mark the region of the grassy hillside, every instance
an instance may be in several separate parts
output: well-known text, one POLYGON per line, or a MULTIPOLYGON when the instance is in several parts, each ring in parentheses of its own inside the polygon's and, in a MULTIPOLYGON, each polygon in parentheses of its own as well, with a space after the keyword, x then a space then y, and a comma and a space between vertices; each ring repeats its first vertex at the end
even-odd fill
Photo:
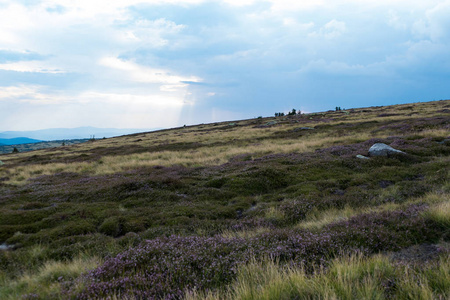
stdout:
POLYGON ((110 297, 120 299, 312 299, 445 299, 450 297, 450 221, 449 184, 450 146, 450 100, 433 102, 255 119, 200 125, 93 141, 71 146, 0 156, 0 224, 0 288, 0 299, 28 298, 33 299, 86 299, 110 297), (406 153, 387 157, 356 158, 367 154, 370 147, 377 142, 385 143, 406 153))

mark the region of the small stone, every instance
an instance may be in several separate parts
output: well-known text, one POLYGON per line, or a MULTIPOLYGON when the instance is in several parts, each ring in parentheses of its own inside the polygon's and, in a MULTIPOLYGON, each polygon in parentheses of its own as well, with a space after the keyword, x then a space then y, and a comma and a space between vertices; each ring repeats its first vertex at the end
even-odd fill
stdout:
POLYGON ((377 156, 388 157, 389 155, 398 154, 405 154, 404 152, 393 148, 383 143, 375 143, 369 150, 369 156, 377 156))
POLYGON ((315 128, 309 127, 298 127, 300 128, 295 128, 294 131, 295 132, 306 130, 315 130, 315 128))
POLYGON ((356 157, 360 159, 367 160, 371 159, 370 158, 362 155, 357 155, 356 157))
POLYGON ((5 244, 0 244, 0 250, 9 250, 14 248, 14 246, 10 245, 8 245, 4 243, 5 244))

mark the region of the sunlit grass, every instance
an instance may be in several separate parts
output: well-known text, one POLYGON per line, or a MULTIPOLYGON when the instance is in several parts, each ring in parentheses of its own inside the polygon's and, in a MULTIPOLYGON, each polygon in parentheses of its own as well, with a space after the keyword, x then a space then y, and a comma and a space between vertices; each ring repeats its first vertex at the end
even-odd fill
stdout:
POLYGON ((448 196, 447 201, 440 203, 436 204, 429 209, 425 214, 426 217, 440 224, 445 227, 450 229, 450 196, 449 198, 448 196))
MULTIPOLYGON (((70 172, 97 175, 121 172, 140 167, 181 165, 187 167, 220 165, 229 161, 232 157, 245 154, 254 158, 277 153, 302 153, 339 144, 346 144, 362 142, 372 138, 385 138, 392 135, 401 136, 403 134, 387 128, 375 133, 366 129, 360 130, 357 125, 338 134, 332 129, 310 131, 305 136, 277 139, 277 134, 289 132, 296 128, 305 126, 314 127, 325 124, 332 127, 339 124, 368 123, 399 121, 417 118, 437 116, 437 111, 440 107, 440 102, 433 103, 417 103, 379 108, 375 107, 349 111, 306 114, 294 118, 282 117, 275 118, 270 117, 259 120, 247 120, 199 125, 145 133, 108 139, 103 139, 71 146, 64 149, 59 148, 34 151, 25 153, 2 155, 4 166, 0 167, 0 176, 8 178, 7 183, 16 185, 25 183, 28 179, 43 175, 50 175, 60 172, 70 172), (31 162, 14 167, 14 161, 32 158, 34 156, 46 155, 50 158, 71 158, 83 155, 90 155, 92 150, 119 147, 135 147, 162 149, 158 151, 141 152, 137 154, 123 155, 104 155, 99 162, 80 162, 40 164, 31 162), (192 150, 164 150, 165 145, 192 144, 192 150), (269 122, 275 122, 275 126, 259 127, 269 122), (415 113, 412 117, 410 111, 415 113), (325 117, 325 122, 320 121, 325 117)), ((425 137, 448 137, 448 130, 442 129, 426 129, 413 134, 425 137)))
POLYGON ((206 292, 188 291, 186 299, 190 300, 237 299, 248 300, 259 299, 263 300, 278 299, 386 299, 447 299, 450 295, 450 260, 448 256, 442 256, 435 265, 414 269, 400 265, 394 265, 387 256, 378 255, 368 258, 357 255, 353 255, 348 258, 335 259, 327 270, 318 269, 315 274, 308 274, 301 268, 297 267, 283 266, 271 260, 267 260, 260 262, 253 262, 240 268, 236 281, 225 290, 214 292, 206 292))
POLYGON ((408 200, 401 204, 393 203, 386 203, 378 206, 359 208, 355 208, 348 206, 342 209, 333 208, 321 211, 315 209, 308 213, 304 220, 296 224, 297 228, 312 230, 318 230, 329 224, 346 220, 350 218, 361 214, 382 212, 387 211, 393 211, 415 204, 421 203, 430 205, 429 210, 424 214, 429 218, 441 223, 445 226, 450 226, 450 194, 440 191, 432 192, 420 197, 408 199, 408 200))
POLYGON ((28 272, 16 279, 11 280, 4 276, 3 279, 0 275, 1 282, 0 289, 0 299, 18 299, 25 295, 39 293, 41 299, 58 298, 63 297, 60 295, 61 289, 60 283, 64 281, 71 281, 78 277, 81 274, 96 267, 100 262, 99 258, 90 256, 92 257, 81 257, 68 261, 48 261, 34 272, 28 272))
POLYGON ((259 227, 259 228, 248 230, 235 231, 231 230, 224 230, 221 235, 226 238, 232 239, 235 238, 250 238, 258 236, 262 234, 270 231, 270 229, 269 228, 259 227))
POLYGON ((13 184, 22 184, 31 178, 43 175, 50 175, 62 172, 96 175, 112 174, 142 167, 182 165, 188 167, 219 165, 226 163, 232 158, 244 154, 252 155, 254 158, 272 154, 295 153, 302 153, 320 148, 342 143, 351 143, 364 141, 372 136, 367 133, 356 134, 358 135, 336 137, 332 136, 328 133, 318 133, 313 136, 302 139, 290 139, 280 140, 275 143, 271 140, 263 140, 259 142, 248 142, 241 143, 238 147, 234 144, 214 146, 201 146, 189 151, 169 151, 147 152, 137 154, 106 156, 102 157, 100 161, 89 162, 59 163, 52 163, 43 165, 37 164, 31 164, 17 167, 5 168, 1 171, 9 178, 8 183, 13 184))

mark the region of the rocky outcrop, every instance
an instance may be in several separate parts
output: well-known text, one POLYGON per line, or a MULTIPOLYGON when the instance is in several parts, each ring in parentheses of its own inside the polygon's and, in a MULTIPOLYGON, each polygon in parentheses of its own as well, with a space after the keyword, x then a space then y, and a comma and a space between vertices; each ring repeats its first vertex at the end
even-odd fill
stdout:
POLYGON ((377 156, 388 157, 392 155, 405 154, 404 152, 393 148, 390 146, 383 143, 375 143, 369 150, 369 156, 373 157, 377 156))

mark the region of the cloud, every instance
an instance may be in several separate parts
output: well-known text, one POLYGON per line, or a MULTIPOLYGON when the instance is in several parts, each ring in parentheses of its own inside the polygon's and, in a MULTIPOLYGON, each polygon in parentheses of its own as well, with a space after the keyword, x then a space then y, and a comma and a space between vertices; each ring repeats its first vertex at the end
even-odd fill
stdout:
POLYGON ((0 70, 12 71, 19 72, 44 73, 56 74, 67 73, 63 70, 60 70, 60 69, 47 66, 41 62, 37 62, 33 61, 30 62, 27 61, 23 62, 16 62, 12 63, 0 64, 0 70))
POLYGON ((396 11, 392 9, 391 8, 388 12, 388 24, 394 28, 398 30, 404 30, 408 29, 408 25, 396 11))
MULTIPOLYGON (((136 125, 131 117, 138 117, 142 125, 155 119, 167 125, 170 118, 175 126, 183 112, 189 115, 189 123, 204 121, 200 116, 225 116, 212 111, 226 111, 229 118, 252 117, 287 107, 300 107, 308 112, 335 106, 329 102, 339 96, 354 102, 366 93, 362 105, 374 105, 394 99, 394 95, 407 99, 417 100, 418 95, 435 98, 448 92, 448 88, 435 88, 449 75, 450 25, 448 20, 450 1, 434 0, 335 0, 292 1, 288 0, 169 0, 79 0, 45 0, 37 1, 3 0, 0 10, 0 83, 1 111, 14 116, 27 109, 27 105, 38 108, 41 115, 53 116, 55 107, 61 106, 60 113, 69 116, 70 109, 79 113, 80 125, 91 125, 101 119, 106 125, 119 121, 136 125), (162 118, 158 115, 171 110, 175 111, 173 116, 162 118), (119 117, 125 111, 132 111, 127 116, 119 117)), ((37 116, 29 112, 27 117, 37 116)))
POLYGON ((173 73, 167 70, 152 68, 139 65, 131 61, 127 61, 112 57, 104 57, 99 62, 100 65, 119 71, 126 74, 129 80, 146 83, 164 84, 161 86, 163 91, 174 91, 187 86, 186 82, 199 82, 202 80, 195 76, 186 77, 172 74, 173 73))
POLYGON ((9 113, 0 118, 0 127, 9 130, 23 130, 68 127, 78 127, 82 125, 91 125, 97 127, 105 127, 109 126, 123 128, 159 128, 170 127, 179 122, 180 115, 184 107, 189 106, 183 97, 173 96, 165 96, 157 94, 109 93, 94 91, 85 91, 75 95, 62 92, 48 91, 45 87, 39 86, 18 86, 0 87, 0 111, 9 108, 9 113))
POLYGON ((302 10, 306 10, 323 6, 327 4, 327 1, 321 0, 296 1, 286 0, 269 0, 272 4, 272 11, 277 12, 295 11, 302 10))
POLYGON ((44 92, 45 87, 36 85, 21 85, 17 86, 0 87, 0 101, 12 101, 21 103, 25 103, 35 105, 50 105, 66 103, 73 101, 72 97, 66 97, 59 95, 55 94, 51 94, 44 92))
POLYGON ((347 30, 346 23, 344 22, 333 19, 324 25, 320 30, 310 33, 309 36, 314 37, 323 37, 327 39, 332 39, 337 38, 340 36, 347 30))
POLYGON ((10 86, 6 87, 0 87, 0 100, 14 99, 28 96, 33 95, 35 94, 38 88, 37 87, 25 86, 10 86))
POLYGON ((150 94, 144 95, 138 94, 116 93, 107 93, 88 91, 81 94, 77 96, 81 103, 86 103, 93 102, 97 103, 101 102, 107 105, 127 105, 137 107, 142 106, 154 108, 166 108, 164 109, 173 108, 181 108, 186 104, 183 98, 178 97, 174 96, 164 96, 156 94, 152 95, 150 94))
POLYGON ((170 42, 164 38, 164 35, 172 35, 180 33, 187 25, 179 25, 174 22, 166 20, 165 18, 162 18, 154 20, 148 20, 144 19, 132 20, 132 24, 127 24, 127 22, 123 25, 121 25, 125 28, 121 31, 123 39, 127 42, 138 43, 141 47, 143 46, 153 48, 157 48, 167 46, 170 42))
POLYGON ((450 17, 449 19, 450 12, 450 1, 446 1, 438 5, 432 9, 428 10, 426 14, 427 18, 428 26, 428 30, 431 40, 436 41, 450 42, 450 17))
POLYGON ((41 60, 45 59, 47 57, 45 56, 35 52, 29 51, 22 51, 2 50, 0 48, 0 63, 6 63, 20 61, 41 60))

